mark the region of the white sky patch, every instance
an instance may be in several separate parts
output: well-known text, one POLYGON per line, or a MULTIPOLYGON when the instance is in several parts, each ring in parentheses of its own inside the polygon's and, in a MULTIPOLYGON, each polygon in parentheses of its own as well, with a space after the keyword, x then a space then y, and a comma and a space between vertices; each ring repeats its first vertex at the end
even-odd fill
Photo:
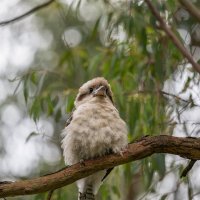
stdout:
POLYGON ((58 1, 64 4, 71 5, 73 2, 73 5, 74 9, 77 5, 79 1, 80 0, 60 0, 58 1))
POLYGON ((103 30, 102 28, 101 33, 102 33, 100 37, 102 44, 104 44, 106 46, 110 44, 110 42, 112 42, 114 40, 118 42, 118 43, 122 43, 123 42, 127 39, 127 35, 124 30, 124 29, 120 24, 119 26, 113 29, 110 35, 110 30, 108 29, 104 30, 106 29, 103 30))
POLYGON ((15 67, 16 67, 21 70, 23 70, 27 68, 29 68, 29 67, 32 62, 34 58, 34 54, 36 50, 36 49, 31 48, 33 47, 26 46, 22 44, 21 45, 17 45, 13 47, 12 59, 10 60, 10 64, 15 67))
POLYGON ((79 15, 80 13, 79 19, 85 21, 95 21, 100 17, 102 12, 101 9, 101 4, 97 2, 95 3, 85 3, 87 2, 82 3, 79 9, 79 15))
MULTIPOLYGON (((41 159, 41 157, 45 161, 49 163, 55 163, 60 161, 61 157, 60 152, 57 146, 52 142, 50 137, 53 133, 53 127, 48 120, 44 120, 40 121, 40 127, 46 127, 43 133, 39 132, 32 119, 26 118, 22 120, 15 126, 2 126, 2 135, 4 139, 4 144, 6 155, 1 161, 4 164, 0 166, 0 170, 7 174, 9 171, 15 176, 27 176, 34 170, 36 170, 41 159), (35 132, 39 134, 34 135, 27 140, 27 139, 31 132, 35 132), (50 136, 46 138, 44 135, 50 136)), ((10 110, 12 108, 7 108, 6 112, 10 110)), ((10 125, 9 123, 5 125, 10 125)), ((10 113, 11 115, 14 113, 10 113)))
POLYGON ((5 73, 6 71, 7 64, 10 57, 11 49, 11 45, 7 45, 10 43, 11 35, 11 31, 9 29, 5 29, 1 28, 0 31, 1 44, 0 49, 0 75, 5 73))
MULTIPOLYGON (((36 51, 40 50, 44 50, 48 49, 52 42, 53 38, 52 34, 47 30, 42 30, 42 35, 40 29, 44 28, 43 27, 42 23, 36 23, 41 19, 33 15, 21 21, 12 24, 8 26, 1 27, 0 32, 1 43, 0 50, 0 75, 15 74, 21 71, 26 70, 30 67, 32 62, 33 62, 36 51)), ((22 13, 28 10, 31 5, 20 2, 18 5, 18 1, 14 0, 15 1, 3 1, 6 5, 3 7, 1 1, 1 8, 3 8, 6 10, 5 17, 4 12, 0 9, 0 16, 1 20, 5 19, 9 19, 22 13)))
POLYGON ((43 143, 45 144, 41 145, 41 155, 42 157, 45 161, 46 162, 50 164, 52 163, 56 163, 60 161, 61 157, 60 151, 59 150, 55 144, 51 143, 43 143))
MULTIPOLYGON (((182 98, 186 100, 192 95, 194 102, 195 103, 200 105, 200 96, 199 91, 200 87, 200 83, 196 83, 200 77, 197 73, 196 77, 193 77, 194 74, 193 73, 191 70, 191 65, 189 64, 187 64, 183 66, 178 66, 178 67, 175 73, 167 80, 166 80, 164 85, 163 90, 169 93, 177 95, 182 98), (189 86, 186 91, 182 91, 184 90, 184 87, 188 79, 189 77, 191 80, 189 86)), ((199 56, 200 58, 200 53, 199 56)))
POLYGON ((189 174, 190 178, 191 182, 192 180, 192 185, 195 193, 198 192, 199 192, 200 184, 200 165, 198 161, 197 161, 193 167, 189 174))
POLYGON ((41 133, 44 133, 44 138, 45 136, 51 138, 53 136, 54 130, 53 122, 48 121, 44 119, 40 119, 38 123, 37 124, 37 131, 41 133))
MULTIPOLYGON (((198 62, 200 60, 200 47, 194 46, 194 47, 192 47, 192 54, 195 61, 198 62)), ((200 28, 199 28, 199 32, 200 32, 200 28)), ((200 38, 200 36, 199 37, 200 38)), ((200 33, 199 34, 200 34, 200 33)))
POLYGON ((157 193, 162 194, 173 192, 176 186, 176 179, 177 179, 174 173, 172 172, 173 173, 168 173, 164 178, 162 181, 163 182, 159 182, 156 187, 156 189, 157 193))
POLYGON ((15 126, 20 120, 22 116, 22 114, 20 110, 17 106, 13 104, 8 104, 10 105, 5 106, 1 112, 1 117, 2 123, 3 121, 6 125, 11 126, 15 126))
POLYGON ((114 40, 119 40, 117 41, 122 42, 126 40, 127 39, 127 35, 125 31, 124 30, 123 26, 119 25, 117 28, 113 29, 112 33, 111 34, 111 38, 114 40))
POLYGON ((103 7, 103 4, 101 0, 93 1, 81 0, 81 2, 78 0, 59 0, 61 3, 69 5, 72 9, 76 9, 79 3, 78 12, 79 10, 78 14, 79 20, 87 22, 96 22, 96 20, 103 14, 101 13, 105 11, 105 7, 103 7))
POLYGON ((49 30, 43 30, 43 33, 41 34, 37 27, 33 26, 26 29, 29 29, 27 30, 26 31, 21 33, 17 39, 17 43, 20 44, 22 43, 24 46, 28 46, 30 49, 30 47, 35 50, 41 49, 42 50, 48 49, 53 39, 53 37, 49 30))
POLYGON ((181 200, 189 200, 187 196, 188 192, 188 185, 185 183, 181 183, 179 186, 178 190, 177 191, 176 197, 179 197, 176 199, 181 200))
POLYGON ((190 16, 188 12, 184 9, 180 8, 179 10, 180 11, 176 13, 176 17, 178 21, 184 20, 188 20, 190 16))
POLYGON ((64 42, 66 46, 73 47, 77 46, 81 42, 82 38, 81 34, 77 29, 73 28, 70 28, 64 31, 66 32, 63 33, 63 37, 62 37, 64 42))
MULTIPOLYGON (((8 0, 10 1, 6 0, 1 0, 0 13, 1 16, 5 16, 5 17, 9 16, 8 13, 8 12, 10 9, 11 8, 14 6, 18 5, 16 4, 21 0, 8 0)), ((2 20, 4 17, 1 18, 1 19, 2 20)))
POLYGON ((0 98, 0 103, 4 101, 7 97, 8 93, 7 89, 4 83, 4 81, 0 80, 0 95, 1 93, 0 98))
POLYGON ((5 159, 5 161, 9 167, 9 168, 13 175, 20 176, 27 176, 32 170, 38 166, 38 162, 39 158, 35 156, 37 155, 37 149, 35 148, 35 144, 31 142, 29 143, 24 144, 24 140, 20 140, 20 134, 18 140, 12 139, 10 139, 10 145, 12 142, 12 146, 11 144, 9 149, 9 147, 8 144, 6 149, 7 151, 7 155, 5 159))
POLYGON ((178 29, 178 31, 181 36, 182 37, 185 44, 185 45, 189 45, 191 42, 191 37, 189 33, 187 33, 189 32, 183 29, 178 29))

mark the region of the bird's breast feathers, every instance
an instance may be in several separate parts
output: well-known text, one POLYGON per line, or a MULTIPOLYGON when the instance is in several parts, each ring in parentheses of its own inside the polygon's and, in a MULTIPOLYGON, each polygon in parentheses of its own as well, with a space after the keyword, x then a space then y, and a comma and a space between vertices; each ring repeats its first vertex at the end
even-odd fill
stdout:
POLYGON ((89 102, 91 103, 86 103, 78 107, 73 113, 72 120, 68 126, 64 129, 63 134, 64 137, 62 143, 62 147, 64 151, 64 156, 66 164, 70 165, 78 162, 82 159, 87 159, 92 158, 103 155, 111 151, 116 153, 121 151, 127 144, 127 128, 125 123, 120 117, 116 108, 112 105, 108 104, 93 103, 89 102))

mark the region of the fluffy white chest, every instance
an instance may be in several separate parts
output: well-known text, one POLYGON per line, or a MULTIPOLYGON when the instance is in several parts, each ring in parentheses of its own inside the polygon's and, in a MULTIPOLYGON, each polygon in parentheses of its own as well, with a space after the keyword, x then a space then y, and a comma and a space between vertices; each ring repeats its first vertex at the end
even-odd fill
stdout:
POLYGON ((118 112, 115 107, 106 104, 94 103, 87 103, 79 107, 73 114, 73 118, 70 124, 64 129, 63 133, 64 137, 62 143, 62 147, 64 151, 64 156, 66 164, 70 165, 78 162, 82 159, 87 159, 92 158, 103 155, 111 151, 116 152, 120 152, 127 144, 127 130, 125 122, 120 118, 118 112))

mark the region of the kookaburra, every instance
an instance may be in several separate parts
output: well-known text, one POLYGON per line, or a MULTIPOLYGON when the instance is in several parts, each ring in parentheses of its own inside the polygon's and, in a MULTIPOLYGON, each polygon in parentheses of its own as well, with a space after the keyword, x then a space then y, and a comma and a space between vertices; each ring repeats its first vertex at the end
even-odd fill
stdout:
MULTIPOLYGON (((75 108, 71 116, 67 122, 67 124, 63 132, 63 136, 62 145, 64 158, 66 165, 72 165, 81 161, 94 158, 110 153, 120 153, 124 150, 127 145, 127 127, 125 122, 120 118, 119 113, 115 106, 114 107, 112 92, 110 86, 107 81, 102 77, 97 77, 87 82, 80 87, 79 92, 75 100, 75 108)), ((94 200, 98 190, 103 180, 108 172, 105 169, 94 174, 82 179, 78 180, 77 184, 79 192, 78 200, 94 200)))

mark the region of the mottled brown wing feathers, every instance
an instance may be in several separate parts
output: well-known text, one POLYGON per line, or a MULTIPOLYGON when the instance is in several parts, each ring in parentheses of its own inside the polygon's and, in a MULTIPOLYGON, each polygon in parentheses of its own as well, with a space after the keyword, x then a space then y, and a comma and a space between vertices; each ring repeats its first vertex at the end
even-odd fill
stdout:
POLYGON ((115 167, 107 169, 106 173, 102 179, 101 181, 104 181, 106 178, 111 172, 114 168, 115 167))
POLYGON ((73 118, 73 113, 75 110, 75 109, 74 107, 71 113, 70 113, 68 118, 67 119, 65 127, 67 127, 71 122, 73 118))

